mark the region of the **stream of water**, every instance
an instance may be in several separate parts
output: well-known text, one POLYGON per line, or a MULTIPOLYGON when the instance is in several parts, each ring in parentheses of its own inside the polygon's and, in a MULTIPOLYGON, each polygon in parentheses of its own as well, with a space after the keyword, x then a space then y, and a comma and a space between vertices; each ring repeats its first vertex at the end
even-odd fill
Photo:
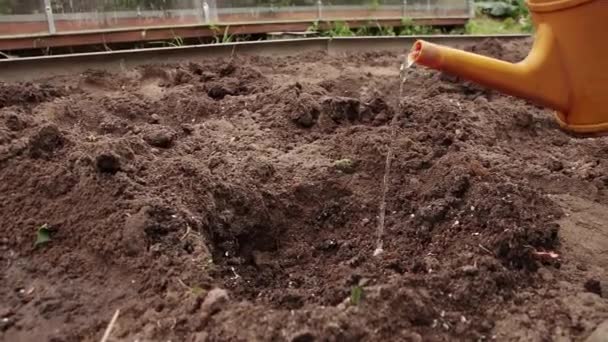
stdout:
POLYGON ((399 88, 398 109, 392 119, 390 125, 390 136, 385 164, 385 170, 383 178, 381 201, 380 203, 376 246, 373 255, 377 256, 383 253, 383 239, 385 227, 386 209, 386 196, 389 186, 391 165, 393 157, 393 144, 396 137, 399 115, 402 111, 401 104, 403 93, 404 85, 406 81, 407 69, 410 68, 414 61, 408 56, 407 60, 401 64, 399 74, 400 81, 399 88))

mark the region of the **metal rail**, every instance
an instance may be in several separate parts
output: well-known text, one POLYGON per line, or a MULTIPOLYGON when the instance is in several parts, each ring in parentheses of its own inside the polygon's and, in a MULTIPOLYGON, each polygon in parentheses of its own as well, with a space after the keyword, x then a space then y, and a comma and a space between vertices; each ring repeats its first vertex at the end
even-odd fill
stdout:
POLYGON ((454 47, 460 47, 492 38, 503 40, 521 40, 529 38, 529 35, 480 35, 476 36, 432 35, 430 36, 370 37, 311 38, 219 44, 161 48, 153 48, 141 50, 131 50, 38 57, 32 57, 0 60, 0 81, 29 81, 53 76, 78 74, 90 69, 101 70, 112 72, 122 72, 130 68, 145 64, 162 63, 176 63, 207 58, 224 58, 235 55, 282 56, 315 51, 320 51, 332 55, 346 53, 376 51, 388 51, 401 53, 407 51, 418 38, 454 47))

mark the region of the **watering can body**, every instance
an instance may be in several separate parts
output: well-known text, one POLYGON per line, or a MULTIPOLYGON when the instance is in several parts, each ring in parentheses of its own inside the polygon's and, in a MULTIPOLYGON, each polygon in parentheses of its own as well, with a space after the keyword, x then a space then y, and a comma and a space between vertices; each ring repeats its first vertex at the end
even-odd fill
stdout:
POLYGON ((409 56, 410 61, 460 76, 480 84, 517 97, 524 98, 556 110, 555 117, 563 129, 579 133, 608 133, 608 45, 605 40, 605 36, 608 32, 608 0, 527 0, 536 31, 533 47, 529 54, 523 61, 514 64, 422 41, 415 43, 409 56))

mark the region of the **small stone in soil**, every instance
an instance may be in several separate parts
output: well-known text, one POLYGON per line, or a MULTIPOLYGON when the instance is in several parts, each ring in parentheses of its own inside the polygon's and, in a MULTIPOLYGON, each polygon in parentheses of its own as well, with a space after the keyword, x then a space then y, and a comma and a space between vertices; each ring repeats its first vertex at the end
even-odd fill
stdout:
POLYGON ((534 122, 534 118, 533 118, 532 114, 531 114, 527 112, 519 112, 515 114, 514 120, 516 125, 522 128, 528 128, 532 126, 534 122))
POLYGON ((195 128, 191 125, 187 124, 182 124, 181 127, 183 132, 188 135, 193 133, 194 129, 195 128))
POLYGON ((294 335, 290 340, 292 342, 313 342, 315 341, 315 337, 313 333, 309 331, 303 331, 295 334, 294 335))
POLYGON ((477 274, 479 270, 477 266, 471 265, 466 265, 461 268, 461 270, 464 274, 469 275, 475 275, 477 274))
POLYGON ((550 158, 546 163, 546 166, 549 170, 554 172, 559 171, 561 171, 563 168, 563 163, 560 161, 554 158, 550 158))
POLYGON ((0 331, 3 331, 7 329, 13 325, 14 324, 14 320, 10 318, 6 317, 2 317, 4 318, 0 318, 0 331))
POLYGON ((171 146, 173 142, 174 136, 173 132, 166 129, 158 129, 145 134, 144 139, 149 145, 156 147, 163 148, 167 148, 171 146))
POLYGON ((594 293, 600 296, 602 296, 602 285, 600 281, 596 279, 589 279, 585 282, 584 286, 585 288, 588 292, 594 293))
POLYGON ((262 252, 258 251, 254 251, 252 252, 253 260, 254 264, 259 267, 266 267, 273 266, 276 264, 276 260, 271 253, 262 252))
POLYGON ((328 251, 330 250, 337 249, 339 246, 336 240, 331 239, 323 241, 320 245, 317 246, 318 251, 319 250, 328 251))
POLYGON ((420 342, 424 341, 421 335, 415 332, 405 332, 402 334, 406 337, 407 337, 406 341, 415 342, 420 342))
POLYGON ((160 116, 157 114, 152 114, 150 117, 150 123, 155 124, 159 123, 160 121, 160 116))
POLYGON ((543 280, 548 281, 552 281, 554 278, 552 273, 548 268, 542 267, 544 268, 540 268, 537 272, 543 280))
POLYGON ((346 262, 347 265, 354 268, 358 267, 362 262, 363 261, 361 256, 357 255, 353 257, 346 262))
POLYGON ((207 313, 212 314, 219 312, 223 306, 227 303, 229 299, 228 292, 223 289, 215 288, 210 290, 204 300, 201 307, 203 311, 207 313))

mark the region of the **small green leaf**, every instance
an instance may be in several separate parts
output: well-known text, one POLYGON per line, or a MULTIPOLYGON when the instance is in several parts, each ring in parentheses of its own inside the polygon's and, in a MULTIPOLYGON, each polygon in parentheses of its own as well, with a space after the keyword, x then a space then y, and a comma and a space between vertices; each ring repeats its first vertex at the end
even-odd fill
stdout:
POLYGON ((353 286, 351 290, 351 296, 350 298, 351 304, 356 305, 357 305, 360 303, 362 296, 363 292, 363 288, 359 286, 353 286))
POLYGON ((198 286, 195 286, 191 288, 191 292, 196 296, 198 296, 205 293, 205 290, 202 288, 198 286))
POLYGON ((35 247, 41 245, 45 244, 51 241, 50 235, 51 231, 49 228, 48 224, 44 224, 38 229, 37 234, 36 240, 34 245, 35 247))
POLYGON ((344 172, 345 173, 350 174, 355 172, 355 163, 353 160, 346 158, 347 159, 342 159, 334 161, 334 167, 340 171, 344 172))

